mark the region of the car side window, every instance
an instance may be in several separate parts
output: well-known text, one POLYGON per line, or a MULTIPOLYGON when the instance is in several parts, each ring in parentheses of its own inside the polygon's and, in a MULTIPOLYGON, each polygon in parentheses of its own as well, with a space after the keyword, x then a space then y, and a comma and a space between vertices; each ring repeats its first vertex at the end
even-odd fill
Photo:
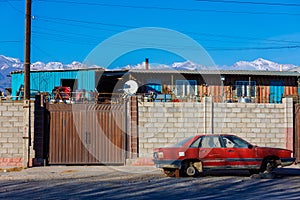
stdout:
POLYGON ((200 144, 200 147, 205 148, 220 148, 221 146, 219 139, 219 137, 217 136, 206 136, 208 137, 203 137, 200 144))
POLYGON ((231 148, 236 147, 234 142, 229 139, 225 137, 222 137, 224 147, 227 148, 231 148))
POLYGON ((202 138, 200 137, 189 146, 192 148, 199 148, 199 145, 202 138))

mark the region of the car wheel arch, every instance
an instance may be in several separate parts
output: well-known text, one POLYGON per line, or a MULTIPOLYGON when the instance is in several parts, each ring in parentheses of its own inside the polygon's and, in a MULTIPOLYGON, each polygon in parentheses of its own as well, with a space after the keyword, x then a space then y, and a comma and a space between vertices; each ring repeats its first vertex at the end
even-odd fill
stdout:
POLYGON ((276 156, 268 156, 266 157, 265 157, 262 161, 260 169, 261 172, 267 171, 270 172, 278 166, 276 162, 279 160, 280 160, 280 158, 276 156), (270 165, 272 166, 269 166, 270 165))
MULTIPOLYGON (((193 167, 195 169, 195 173, 199 173, 203 172, 202 165, 202 164, 201 160, 197 159, 186 159, 181 162, 181 169, 180 167, 181 172, 186 173, 184 174, 188 174, 187 170, 188 171, 190 171, 191 167, 193 167)), ((190 174, 189 176, 191 176, 190 174)))

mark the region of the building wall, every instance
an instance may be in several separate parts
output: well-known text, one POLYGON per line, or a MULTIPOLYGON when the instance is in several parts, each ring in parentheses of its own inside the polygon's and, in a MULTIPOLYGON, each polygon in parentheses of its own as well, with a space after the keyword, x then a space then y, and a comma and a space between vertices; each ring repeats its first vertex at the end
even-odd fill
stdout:
POLYGON ((25 111, 27 105, 22 101, 15 101, 13 102, 0 102, 0 166, 24 166, 26 167, 29 162, 30 166, 32 164, 29 160, 34 157, 33 145, 30 146, 30 157, 28 160, 28 143, 29 141, 33 142, 34 112, 34 105, 35 104, 31 103, 31 116, 30 114, 31 122, 31 141, 28 136, 28 132, 25 127, 29 124, 28 116, 25 111))
POLYGON ((293 100, 290 98, 284 98, 282 104, 269 104, 241 103, 213 103, 212 97, 207 97, 201 102, 181 102, 177 103, 169 102, 156 102, 152 103, 144 102, 139 105, 139 157, 152 157, 153 148, 167 146, 175 143, 184 138, 198 134, 209 133, 232 133, 237 135, 256 145, 263 146, 286 148, 293 150, 293 100))
MULTIPOLYGON (((57 86, 61 86, 61 80, 64 79, 76 79, 77 81, 77 89, 84 89, 88 91, 94 91, 95 87, 96 87, 95 80, 95 71, 93 70, 82 70, 78 71, 76 70, 70 71, 32 71, 30 74, 30 88, 31 92, 47 92, 51 94, 53 89, 57 86)), ((12 96, 16 96, 17 92, 24 83, 24 73, 20 72, 21 73, 13 73, 12 76, 12 96)), ((76 91, 71 91, 74 92, 76 91)))

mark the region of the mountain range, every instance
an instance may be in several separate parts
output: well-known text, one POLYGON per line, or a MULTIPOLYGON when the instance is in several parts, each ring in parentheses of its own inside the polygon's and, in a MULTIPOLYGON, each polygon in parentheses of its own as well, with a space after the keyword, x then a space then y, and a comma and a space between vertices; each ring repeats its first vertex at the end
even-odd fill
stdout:
MULTIPOLYGON (((261 70, 278 71, 281 69, 285 71, 290 70, 300 71, 300 67, 290 64, 281 64, 270 61, 262 58, 259 58, 253 61, 239 61, 235 63, 231 66, 217 66, 212 69, 227 70, 261 70)), ((0 91, 4 91, 6 87, 7 88, 11 87, 11 80, 10 73, 13 71, 19 71, 24 69, 24 65, 22 61, 17 58, 13 58, 1 55, 0 56, 0 91)), ((64 70, 69 69, 92 68, 102 68, 99 66, 87 66, 79 62, 75 61, 69 64, 64 64, 60 62, 48 62, 50 63, 36 62, 31 64, 31 70, 64 70)), ((208 70, 213 68, 211 67, 202 65, 189 61, 183 62, 175 62, 170 65, 149 63, 149 69, 163 69, 186 70, 208 70)), ((136 65, 127 65, 123 67, 114 69, 145 69, 145 63, 141 63, 136 65)))

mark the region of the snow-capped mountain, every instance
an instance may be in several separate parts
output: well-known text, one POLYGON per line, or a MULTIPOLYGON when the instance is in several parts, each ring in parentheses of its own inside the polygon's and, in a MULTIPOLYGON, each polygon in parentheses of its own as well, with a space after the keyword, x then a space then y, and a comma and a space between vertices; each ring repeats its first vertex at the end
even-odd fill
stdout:
POLYGON ((72 69, 77 69, 86 68, 86 66, 79 62, 75 61, 70 64, 64 64, 60 62, 48 62, 50 63, 36 62, 31 64, 31 70, 56 70, 63 69, 61 70, 72 69))
MULTIPOLYGON (((6 87, 7 88, 11 88, 11 82, 10 73, 14 71, 17 71, 24 70, 24 65, 22 61, 19 60, 21 59, 8 57, 6 56, 0 55, 0 91, 4 91, 6 87)), ((70 69, 74 69, 87 68, 85 64, 75 61, 69 64, 64 64, 60 62, 48 62, 50 63, 36 62, 31 64, 31 70, 57 70, 70 69)), ((92 66, 88 66, 94 68, 99 67, 94 65, 92 66)))
POLYGON ((8 77, 11 71, 18 70, 22 70, 23 68, 23 64, 19 59, 13 58, 8 57, 0 55, 0 91, 4 91, 5 88, 10 87, 11 87, 11 79, 12 78, 8 77))
POLYGON ((264 70, 275 71, 279 71, 281 70, 286 71, 296 67, 295 65, 289 64, 280 64, 261 58, 259 58, 255 60, 250 62, 245 61, 241 61, 237 62, 230 67, 233 70, 264 70))
MULTIPOLYGON (((281 69, 285 71, 299 69, 298 71, 300 71, 299 67, 291 64, 280 64, 267 60, 260 58, 253 61, 240 61, 235 63, 231 66, 218 66, 212 69, 232 70, 261 70, 278 71, 281 69)), ((12 58, 0 55, 0 90, 4 92, 4 88, 11 87, 11 79, 9 76, 12 71, 16 71, 23 70, 24 67, 23 62, 16 58, 12 58)), ((64 64, 60 62, 48 62, 50 63, 36 62, 31 64, 31 70, 52 70, 75 69, 86 68, 90 67, 94 68, 100 66, 87 66, 79 62, 75 61, 69 64, 64 64)), ((170 65, 150 63, 149 65, 149 69, 159 69, 190 70, 209 70, 213 67, 205 66, 189 61, 184 62, 175 62, 170 65)), ((129 65, 114 69, 145 69, 145 63, 141 63, 136 65, 129 65)))
MULTIPOLYGON (((281 70, 286 71, 297 68, 297 66, 290 64, 280 64, 261 58, 259 58, 253 61, 239 61, 235 63, 231 66, 214 66, 216 67, 208 66, 204 66, 190 61, 180 62, 176 62, 170 65, 158 64, 150 63, 149 65, 149 69, 163 69, 184 70, 212 70, 216 69, 223 70, 250 70, 275 71, 279 71, 281 70)), ((143 63, 135 65, 128 65, 124 67, 118 69, 145 69, 145 64, 143 61, 143 63)))
MULTIPOLYGON (((199 64, 194 63, 190 61, 186 61, 184 62, 174 62, 173 64, 169 65, 162 64, 152 63, 149 64, 149 69, 162 70, 206 70, 210 68, 199 64)), ((127 65, 117 69, 129 69, 127 70, 134 69, 145 69, 145 62, 135 65, 127 65)))

